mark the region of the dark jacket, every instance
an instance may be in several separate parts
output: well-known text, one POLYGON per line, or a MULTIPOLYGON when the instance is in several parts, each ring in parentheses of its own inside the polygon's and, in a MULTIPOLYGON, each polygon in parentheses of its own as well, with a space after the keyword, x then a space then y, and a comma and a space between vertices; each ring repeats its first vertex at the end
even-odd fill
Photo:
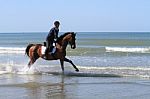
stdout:
POLYGON ((51 29, 48 34, 46 38, 46 54, 50 48, 51 51, 53 46, 54 40, 55 38, 57 41, 58 35, 59 29, 58 29, 54 27, 54 28, 51 29))
POLYGON ((51 29, 48 34, 46 38, 46 41, 55 41, 53 40, 58 38, 58 35, 59 29, 58 29, 54 27, 54 28, 51 29))

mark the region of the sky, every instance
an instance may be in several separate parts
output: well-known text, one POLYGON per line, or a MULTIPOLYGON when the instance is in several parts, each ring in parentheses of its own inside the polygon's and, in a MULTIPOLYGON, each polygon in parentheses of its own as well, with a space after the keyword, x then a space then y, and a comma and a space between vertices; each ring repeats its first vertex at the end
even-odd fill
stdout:
POLYGON ((48 32, 51 27, 53 27, 53 23, 55 20, 59 20, 61 24, 60 27, 60 31, 63 32, 67 31, 82 32, 149 32, 150 30, 150 0, 0 0, 0 33, 11 32, 48 32))

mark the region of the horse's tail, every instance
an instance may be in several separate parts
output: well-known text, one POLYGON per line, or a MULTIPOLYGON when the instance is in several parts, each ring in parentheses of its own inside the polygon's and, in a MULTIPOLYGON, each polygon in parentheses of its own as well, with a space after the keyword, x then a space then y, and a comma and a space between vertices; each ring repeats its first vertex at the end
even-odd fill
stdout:
POLYGON ((35 44, 29 44, 26 49, 25 51, 25 55, 26 53, 29 57, 29 49, 35 44))

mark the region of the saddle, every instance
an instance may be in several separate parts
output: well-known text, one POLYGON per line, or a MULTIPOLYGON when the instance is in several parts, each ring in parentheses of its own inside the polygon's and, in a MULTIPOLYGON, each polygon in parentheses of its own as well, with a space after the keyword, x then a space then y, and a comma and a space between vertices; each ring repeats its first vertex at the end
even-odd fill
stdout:
MULTIPOLYGON (((41 46, 41 53, 44 54, 45 54, 46 48, 46 42, 43 43, 45 44, 41 46)), ((49 52, 54 53, 56 52, 56 48, 53 44, 52 49, 52 50, 51 52, 49 48, 49 52)))

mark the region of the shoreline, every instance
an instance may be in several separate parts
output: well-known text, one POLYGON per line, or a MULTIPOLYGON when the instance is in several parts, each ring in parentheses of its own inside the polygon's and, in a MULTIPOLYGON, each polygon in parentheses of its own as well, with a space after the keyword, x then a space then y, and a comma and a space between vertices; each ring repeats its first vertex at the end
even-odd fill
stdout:
POLYGON ((6 74, 4 75, 0 75, 0 98, 3 99, 14 99, 22 98, 29 99, 47 99, 51 98, 56 99, 92 99, 90 98, 97 99, 101 98, 104 99, 117 99, 121 98, 124 99, 147 99, 149 98, 150 80, 135 78, 129 78, 121 77, 117 78, 111 77, 74 77, 59 75, 14 75, 6 74))

